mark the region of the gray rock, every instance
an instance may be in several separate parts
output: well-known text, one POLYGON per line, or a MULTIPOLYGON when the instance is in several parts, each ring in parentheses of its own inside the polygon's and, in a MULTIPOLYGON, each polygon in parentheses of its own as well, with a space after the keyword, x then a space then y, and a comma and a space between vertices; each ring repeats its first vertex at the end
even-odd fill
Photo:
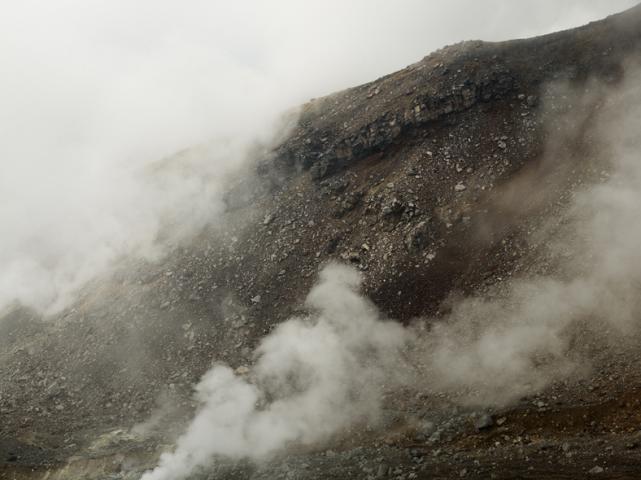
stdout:
POLYGON ((429 242, 429 231, 427 226, 427 222, 424 221, 419 223, 414 227, 410 231, 406 236, 404 241, 406 249, 410 253, 415 253, 419 252, 425 248, 429 242))
POLYGON ((436 428, 435 424, 428 420, 426 420, 421 422, 418 426, 418 432, 421 434, 426 436, 426 437, 431 435, 435 432, 436 428))
POLYGON ((388 215, 401 213, 404 209, 404 205, 402 201, 395 197, 389 202, 389 203, 382 208, 383 215, 388 215))
POLYGON ((386 464, 382 464, 378 467, 375 479, 382 479, 386 477, 389 469, 387 465, 386 464))
POLYGON ((338 209, 335 213, 335 216, 340 218, 347 213, 353 210, 360 202, 363 196, 363 192, 357 191, 347 194, 340 204, 338 209))
POLYGON ((487 414, 483 414, 476 420, 474 425, 477 430, 479 431, 486 430, 494 426, 494 421, 491 415, 487 414))

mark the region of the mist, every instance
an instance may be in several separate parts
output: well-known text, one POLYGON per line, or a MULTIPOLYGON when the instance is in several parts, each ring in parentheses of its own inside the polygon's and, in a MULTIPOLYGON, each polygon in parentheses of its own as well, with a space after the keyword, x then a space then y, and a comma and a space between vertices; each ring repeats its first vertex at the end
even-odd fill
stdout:
MULTIPOLYGON (((479 409, 503 407, 529 394, 538 393, 556 381, 586 374, 591 360, 580 347, 591 342, 601 350, 620 349, 640 332, 638 286, 641 282, 641 231, 636 220, 641 199, 641 177, 639 127, 641 91, 638 86, 639 66, 632 64, 626 66, 625 81, 613 87, 591 82, 581 89, 562 84, 550 85, 543 100, 551 133, 542 163, 568 164, 565 174, 570 176, 574 160, 565 157, 557 145, 574 137, 585 116, 596 116, 589 130, 596 165, 580 158, 579 168, 599 167, 599 179, 575 190, 572 201, 563 208, 560 238, 546 247, 551 255, 559 254, 567 242, 574 254, 564 259, 550 275, 520 276, 497 285, 487 294, 453 300, 451 312, 440 318, 420 318, 405 327, 384 317, 360 292, 361 276, 353 267, 326 265, 306 299, 309 317, 288 319, 262 341, 255 353, 255 365, 235 372, 228 366, 215 365, 203 378, 196 388, 200 409, 173 451, 162 455, 158 467, 141 477, 145 480, 181 479, 220 458, 263 460, 293 445, 316 445, 360 423, 375 428, 383 415, 381 408, 385 395, 407 388, 414 395, 446 394, 454 404, 479 409), (570 106, 563 115, 563 128, 553 130, 561 115, 552 109, 558 101, 570 106)), ((521 182, 521 188, 547 189, 534 174, 521 182)))
POLYGON ((255 352, 256 362, 251 371, 247 369, 234 371, 226 365, 216 365, 204 376, 196 388, 196 397, 202 406, 186 431, 178 440, 176 450, 162 455, 158 468, 142 476, 144 480, 175 480, 188 477, 196 468, 208 466, 215 455, 238 459, 242 458, 263 459, 290 444, 310 445, 328 439, 345 428, 358 423, 375 424, 379 419, 383 391, 401 383, 402 352, 409 340, 408 332, 396 322, 385 321, 367 299, 359 294, 361 275, 348 266, 328 265, 322 271, 317 285, 310 291, 305 303, 312 313, 308 316, 289 319, 263 340, 255 352))
MULTIPOLYGON (((453 393, 464 389, 466 393, 459 398, 463 403, 475 405, 506 405, 525 395, 538 392, 551 383, 576 371, 589 369, 590 361, 577 345, 595 344, 603 351, 615 346, 621 352, 639 332, 639 313, 638 286, 641 279, 640 256, 637 246, 641 240, 641 232, 635 220, 641 200, 641 169, 638 161, 641 145, 638 138, 641 91, 638 86, 639 66, 635 63, 628 63, 623 83, 612 87, 590 81, 582 90, 565 85, 551 85, 546 93, 548 106, 556 102, 572 105, 564 119, 564 127, 551 135, 543 163, 567 164, 564 175, 570 178, 575 174, 573 168, 599 171, 599 178, 573 191, 572 201, 559 219, 551 221, 564 226, 554 234, 559 236, 548 245, 543 257, 560 259, 554 273, 544 276, 523 276, 501 282, 490 295, 471 297, 455 302, 451 312, 444 320, 436 322, 420 348, 425 354, 421 361, 432 387, 453 393), (568 159, 558 147, 559 143, 575 139, 585 118, 594 115, 595 119, 588 132, 592 158, 581 157, 577 160, 568 159)), ((540 194, 550 190, 538 178, 530 177, 530 188, 540 194)), ((523 190, 522 208, 528 202, 528 187, 523 190)), ((556 114, 548 112, 548 121, 556 114)))
POLYGON ((0 251, 0 310, 16 301, 49 314, 73 302, 74 294, 87 281, 109 271, 119 259, 132 256, 158 260, 169 247, 189 238, 207 224, 215 224, 224 208, 222 192, 229 175, 253 160, 249 147, 257 142, 269 145, 282 131, 281 114, 312 97, 371 80, 413 62, 445 44, 475 38, 494 40, 538 34, 577 25, 633 5, 633 1, 511 2, 450 1, 445 5, 413 0, 398 2, 227 2, 83 2, 64 0, 53 3, 30 0, 5 7, 0 23, 5 39, 0 46, 3 64, 0 158, 0 223, 4 226, 0 251), (170 158, 189 165, 152 175, 157 161, 170 158))

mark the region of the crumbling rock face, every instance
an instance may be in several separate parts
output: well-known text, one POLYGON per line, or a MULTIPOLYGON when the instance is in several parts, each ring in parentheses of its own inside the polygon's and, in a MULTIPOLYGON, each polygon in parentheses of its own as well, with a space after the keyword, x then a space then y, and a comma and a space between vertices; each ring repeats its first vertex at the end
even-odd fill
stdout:
MULTIPOLYGON (((412 129, 426 127, 429 123, 438 121, 448 115, 461 112, 479 103, 503 98, 517 87, 515 77, 509 70, 495 65, 488 68, 482 67, 482 60, 476 58, 474 64, 466 64, 452 75, 452 69, 457 67, 457 62, 464 62, 463 58, 458 58, 453 65, 446 66, 443 62, 435 63, 440 56, 430 57, 398 74, 387 77, 379 81, 319 100, 305 106, 300 121, 300 130, 277 149, 277 163, 290 167, 309 169, 312 178, 321 179, 348 166, 353 162, 388 148, 402 135, 412 129)), ((457 47, 467 54, 467 48, 483 45, 477 43, 457 47)))
POLYGON ((435 122, 448 121, 448 117, 487 102, 503 101, 517 91, 524 96, 530 107, 534 107, 543 84, 552 80, 585 81, 589 76, 615 83, 622 75, 621 59, 634 50, 639 38, 637 11, 632 10, 625 16, 619 16, 566 33, 553 34, 534 39, 500 43, 466 42, 442 49, 401 71, 364 85, 320 99, 311 101, 303 107, 298 129, 276 150, 279 167, 309 170, 313 179, 321 179, 373 154, 385 150, 412 130, 428 128, 435 122))

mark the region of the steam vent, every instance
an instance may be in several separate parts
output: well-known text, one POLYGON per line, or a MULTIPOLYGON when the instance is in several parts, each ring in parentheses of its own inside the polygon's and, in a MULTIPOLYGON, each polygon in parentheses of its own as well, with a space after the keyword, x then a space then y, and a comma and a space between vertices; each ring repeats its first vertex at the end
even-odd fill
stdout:
MULTIPOLYGON (((0 310, 0 480, 244 480, 641 478, 641 6, 582 27, 538 37, 502 42, 466 41, 437 50, 416 63, 374 81, 310 101, 284 115, 277 140, 253 144, 244 167, 225 176, 215 221, 199 224, 194 234, 175 239, 175 225, 192 212, 191 206, 170 219, 148 243, 169 239, 164 247, 150 255, 109 258, 112 270, 79 285, 67 299, 43 309, 17 300, 0 310)), ((144 170, 149 184, 170 188, 174 172, 187 177, 199 158, 196 149, 181 152, 144 170)), ((110 217, 100 227, 111 229, 110 217)))

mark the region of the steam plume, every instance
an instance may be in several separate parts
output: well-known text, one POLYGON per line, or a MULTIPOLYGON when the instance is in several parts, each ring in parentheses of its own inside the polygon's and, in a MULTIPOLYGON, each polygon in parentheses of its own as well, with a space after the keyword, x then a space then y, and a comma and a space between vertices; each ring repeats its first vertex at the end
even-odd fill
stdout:
POLYGON ((585 331, 575 328, 582 322, 590 322, 603 346, 622 333, 638 331, 639 300, 638 289, 641 284, 641 229, 636 221, 641 203, 641 165, 638 161, 640 92, 635 81, 639 70, 630 67, 627 74, 628 82, 614 89, 593 85, 591 91, 575 93, 571 100, 587 108, 599 110, 598 122, 592 127, 606 146, 608 178, 579 192, 567 211, 564 239, 581 248, 556 276, 517 279, 509 282, 501 293, 487 298, 473 297, 459 301, 445 319, 425 319, 408 328, 382 320, 378 311, 358 293, 359 275, 348 267, 333 265, 324 269, 307 299, 307 306, 317 313, 305 318, 292 318, 263 340, 256 353, 258 360, 249 379, 234 373, 228 366, 216 365, 196 388, 202 407, 172 453, 164 453, 157 468, 143 476, 143 480, 181 479, 219 457, 262 459, 294 443, 310 444, 324 440, 359 421, 374 422, 379 414, 382 394, 405 385, 425 392, 444 391, 462 403, 486 406, 507 404, 522 395, 537 391, 576 370, 577 352, 571 351, 572 339, 584 340, 585 331))
POLYGON ((261 459, 294 442, 307 445, 326 439, 346 427, 358 422, 375 422, 378 418, 382 393, 392 378, 389 373, 398 366, 400 352, 408 340, 407 333, 400 325, 382 320, 373 306, 359 294, 360 275, 350 268, 331 264, 321 272, 319 282, 308 295, 306 304, 314 313, 308 317, 289 319, 263 340, 256 352, 257 362, 249 378, 236 374, 227 366, 217 365, 206 374, 197 387, 197 397, 203 406, 178 442, 175 451, 163 455, 157 468, 143 476, 144 480, 176 480, 187 477, 195 468, 205 466, 216 456, 261 459))
POLYGON ((439 4, 417 0, 394 2, 355 0, 347 3, 336 0, 300 2, 294 0, 231 2, 212 2, 140 1, 61 0, 54 3, 26 0, 6 5, 0 23, 6 39, 0 46, 4 72, 0 98, 0 130, 3 136, 0 145, 0 222, 4 232, 0 254, 0 310, 15 300, 42 311, 54 312, 72 302, 75 290, 106 271, 123 255, 154 257, 168 245, 157 240, 167 221, 186 238, 206 221, 216 223, 221 205, 219 191, 224 172, 242 163, 247 145, 256 139, 269 140, 277 113, 317 95, 362 83, 409 64, 435 48, 467 38, 501 39, 536 34, 576 25, 634 4, 635 0, 578 1, 529 0, 531 14, 523 24, 523 2, 487 1, 482 4, 465 0, 439 4), (196 170, 158 182, 144 173, 153 162, 194 145, 202 145, 196 170), (221 139, 233 139, 234 151, 224 155, 221 139))
MULTIPOLYGON (((557 91, 557 98, 565 97, 571 103, 592 113, 598 112, 596 123, 590 128, 591 144, 603 144, 603 150, 590 153, 599 156, 600 181, 595 185, 577 190, 574 200, 564 215, 565 230, 550 248, 550 254, 561 248, 572 253, 554 276, 516 279, 503 285, 505 291, 493 299, 474 297, 458 302, 447 319, 436 324, 426 339, 424 365, 431 374, 430 381, 432 387, 452 390, 465 388, 474 392, 467 400, 479 404, 505 404, 526 393, 535 392, 576 368, 576 353, 569 348, 574 340, 598 342, 605 348, 612 339, 638 331, 641 304, 638 299, 641 279, 641 254, 637 246, 641 240, 641 229, 636 221, 641 207, 641 165, 638 160, 641 149, 638 133, 640 128, 641 92, 637 85, 640 70, 635 66, 628 66, 625 83, 610 89, 593 83, 584 91, 567 90, 557 91), (590 328, 578 329, 579 324, 586 323, 590 328)), ((553 149, 547 162, 570 162, 565 158, 559 158, 553 149)), ((585 158, 575 168, 592 169, 593 165, 585 158)), ((573 123, 586 113, 572 110, 573 123)), ((543 188, 538 182, 533 188, 543 188)))

